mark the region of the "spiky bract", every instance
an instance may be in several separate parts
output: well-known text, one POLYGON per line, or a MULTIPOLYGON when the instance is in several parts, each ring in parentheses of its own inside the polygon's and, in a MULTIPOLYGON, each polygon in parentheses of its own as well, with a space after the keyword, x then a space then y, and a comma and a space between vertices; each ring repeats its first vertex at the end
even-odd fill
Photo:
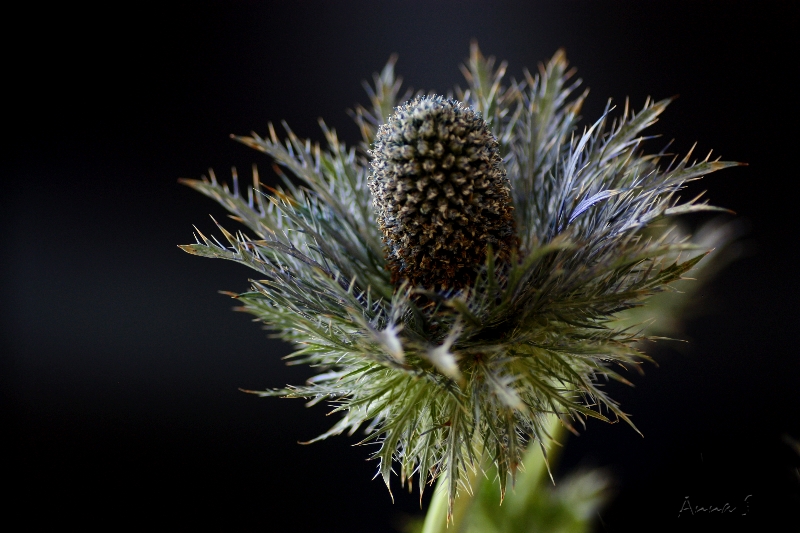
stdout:
POLYGON ((535 76, 525 73, 524 82, 504 82, 505 65, 497 68, 474 47, 465 72, 469 87, 455 96, 488 121, 506 165, 520 245, 506 267, 499 270, 494 253, 487 256, 470 285, 458 291, 392 283, 368 185, 368 150, 380 125, 398 103, 399 85, 391 60, 370 90, 372 110, 357 108, 354 115, 364 137, 360 150, 348 149, 323 125, 328 148, 300 140, 290 131, 284 144, 271 127, 267 139, 255 135, 238 140, 265 152, 301 182, 284 177, 285 187, 263 195, 257 178, 247 201, 212 178, 184 182, 220 202, 254 233, 254 237, 223 231, 227 245, 203 237, 182 249, 194 254, 236 260, 259 272, 250 292, 237 295, 242 309, 259 317, 282 338, 298 345, 295 361, 314 365, 320 372, 305 385, 259 393, 333 402, 342 418, 324 436, 366 428, 366 442, 378 443, 379 471, 388 484, 394 461, 399 462, 402 482, 418 473, 421 483, 445 475, 452 499, 465 479, 465 469, 494 463, 501 488, 518 467, 525 447, 548 438, 545 421, 555 414, 567 426, 586 417, 627 417, 601 387, 606 378, 621 380, 619 367, 641 361, 636 332, 614 327, 619 313, 637 306, 678 279, 699 260, 703 252, 651 224, 671 215, 712 208, 694 202, 680 203, 675 195, 686 182, 735 163, 704 160, 693 164, 688 157, 663 165, 663 154, 642 154, 642 131, 656 120, 669 102, 648 102, 637 115, 625 111, 609 127, 606 114, 582 133, 577 131, 578 113, 586 93, 577 96, 561 51, 535 76))
POLYGON ((378 221, 387 249, 387 263, 393 275, 392 281, 407 280, 411 285, 440 290, 464 288, 472 284, 479 269, 485 262, 488 249, 497 252, 500 261, 506 262, 517 245, 509 187, 496 139, 480 116, 460 102, 438 96, 428 97, 422 96, 399 106, 379 129, 371 155, 372 172, 369 179, 378 221))

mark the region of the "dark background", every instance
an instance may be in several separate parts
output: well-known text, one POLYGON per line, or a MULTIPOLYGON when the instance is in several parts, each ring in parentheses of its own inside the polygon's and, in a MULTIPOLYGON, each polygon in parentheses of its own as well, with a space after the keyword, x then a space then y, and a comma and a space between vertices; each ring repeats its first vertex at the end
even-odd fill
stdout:
POLYGON ((607 466, 616 478, 616 497, 598 518, 597 531, 685 530, 740 525, 751 531, 781 517, 794 517, 800 504, 799 459, 782 440, 786 434, 800 440, 798 312, 797 120, 798 10, 796 2, 673 1, 633 2, 231 2, 174 3, 169 7, 34 8, 6 19, 6 140, 2 163, 2 423, 7 444, 3 480, 6 512, 36 524, 84 525, 92 530, 130 524, 305 532, 388 532, 419 510, 417 498, 396 488, 394 506, 355 435, 306 446, 297 445, 331 426, 325 407, 306 409, 300 400, 258 399, 237 390, 270 388, 306 379, 309 369, 285 367, 280 358, 290 351, 242 314, 231 313, 232 302, 216 290, 245 291, 249 272, 239 265, 191 257, 176 247, 192 241, 192 223, 208 234, 215 231, 208 214, 224 219, 223 209, 177 182, 178 177, 198 177, 212 167, 226 179, 233 164, 247 176, 253 162, 269 175, 267 158, 228 139, 229 134, 266 133, 268 122, 286 119, 300 136, 321 140, 316 118, 323 117, 351 144, 359 137, 345 110, 367 100, 360 83, 399 52, 398 71, 413 88, 444 92, 462 80, 458 67, 475 37, 486 54, 509 60, 509 72, 517 77, 563 47, 591 92, 583 117, 596 120, 609 97, 641 107, 646 97, 680 96, 654 129, 683 153, 697 140, 699 150, 750 164, 710 176, 690 191, 708 190, 713 203, 734 209, 749 226, 747 253, 702 290, 698 298, 709 312, 686 323, 684 347, 660 342, 643 376, 632 375, 636 388, 611 387, 644 434, 644 439, 623 424, 592 424, 565 447, 558 475, 580 466, 607 466), (677 517, 686 495, 694 504, 739 506, 739 513, 677 517))

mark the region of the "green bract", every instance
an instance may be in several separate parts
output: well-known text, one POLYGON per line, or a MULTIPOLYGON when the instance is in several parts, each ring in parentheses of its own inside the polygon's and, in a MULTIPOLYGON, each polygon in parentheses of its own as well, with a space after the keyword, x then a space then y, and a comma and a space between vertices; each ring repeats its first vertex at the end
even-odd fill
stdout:
MULTIPOLYGON (((182 181, 223 204, 251 233, 222 231, 226 245, 199 235, 198 243, 181 247, 191 254, 235 260, 259 272, 250 292, 236 295, 244 311, 251 312, 298 349, 291 357, 320 370, 306 385, 256 393, 330 402, 342 418, 319 439, 364 428, 367 442, 377 443, 380 473, 387 484, 395 461, 403 484, 418 474, 421 492, 426 482, 444 475, 453 501, 468 468, 494 464, 502 491, 519 466, 525 447, 547 442, 546 421, 553 414, 569 427, 587 417, 628 419, 599 383, 609 378, 624 381, 617 370, 644 357, 636 348, 640 336, 613 326, 620 313, 640 305, 678 279, 700 259, 704 252, 652 224, 672 215, 714 208, 692 201, 681 203, 675 195, 686 182, 737 163, 684 158, 662 163, 663 154, 643 155, 641 131, 654 123, 669 101, 647 102, 639 113, 625 112, 609 125, 610 108, 597 122, 579 132, 578 113, 586 93, 576 95, 564 54, 559 51, 535 76, 525 72, 524 82, 505 81, 505 64, 496 69, 474 46, 465 72, 469 88, 456 92, 457 101, 422 97, 398 107, 399 82, 391 59, 370 89, 371 109, 357 108, 354 114, 364 138, 359 148, 346 148, 323 123, 326 146, 299 139, 287 128, 287 139, 282 142, 270 124, 268 137, 241 137, 237 140, 264 152, 288 172, 282 188, 265 195, 254 171, 254 185, 247 198, 212 179, 182 181), (477 168, 464 161, 461 175, 445 174, 441 183, 459 184, 465 173, 477 180, 496 180, 496 195, 464 203, 479 215, 485 205, 491 232, 483 234, 468 213, 456 210, 452 216, 476 232, 461 232, 458 275, 433 262, 424 263, 425 244, 401 214, 406 194, 384 194, 387 180, 407 180, 402 187, 447 199, 448 191, 422 182, 442 166, 416 167, 413 153, 404 149, 391 121, 403 114, 420 112, 419 120, 406 141, 415 141, 414 150, 427 150, 424 121, 439 112, 456 116, 474 130, 465 137, 480 154, 477 168), (411 165, 391 175, 388 147, 411 165)), ((436 134, 452 140, 452 123, 436 134)), ((443 212, 460 207, 450 200, 443 212)))

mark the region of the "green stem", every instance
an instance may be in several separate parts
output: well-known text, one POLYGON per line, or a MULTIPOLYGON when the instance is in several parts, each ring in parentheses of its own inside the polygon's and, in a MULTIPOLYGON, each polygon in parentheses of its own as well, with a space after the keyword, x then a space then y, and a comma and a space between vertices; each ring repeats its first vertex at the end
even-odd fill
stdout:
POLYGON ((422 529, 421 533, 438 533, 446 530, 446 526, 448 503, 448 491, 445 482, 437 482, 422 529))
MULTIPOLYGON (((437 483, 421 533, 438 533, 446 531, 448 527, 447 519, 449 490, 447 482, 443 478, 437 483)), ((453 502, 452 519, 453 533, 460 533, 464 520, 474 499, 476 492, 480 487, 480 483, 476 483, 477 472, 467 469, 467 479, 473 490, 473 495, 461 490, 453 502)))
MULTIPOLYGON (((437 482, 422 529, 421 533, 465 533, 469 525, 468 518, 470 509, 485 484, 476 481, 478 474, 468 469, 468 480, 473 490, 471 494, 466 491, 460 491, 453 503, 452 522, 448 524, 447 517, 449 492, 446 481, 442 478, 437 482)), ((562 424, 555 415, 549 417, 545 427, 552 440, 545 445, 549 456, 547 461, 538 445, 530 446, 524 455, 523 460, 525 471, 517 473, 517 477, 525 476, 538 480, 546 475, 548 461, 552 465, 557 447, 555 443, 560 441, 564 433, 562 424)), ((521 494, 535 485, 530 483, 518 483, 520 491, 519 495, 523 502, 528 494, 521 494)))

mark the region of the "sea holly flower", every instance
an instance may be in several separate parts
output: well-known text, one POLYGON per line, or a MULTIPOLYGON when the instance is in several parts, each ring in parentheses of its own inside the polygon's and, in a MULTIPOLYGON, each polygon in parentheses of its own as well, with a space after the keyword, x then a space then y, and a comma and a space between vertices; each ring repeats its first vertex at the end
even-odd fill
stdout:
POLYGON ((426 483, 443 476, 452 502, 460 490, 469 490, 468 471, 491 467, 502 492, 519 467, 526 449, 547 444, 553 419, 570 429, 587 418, 631 420, 602 389, 606 379, 625 381, 622 370, 643 360, 638 329, 617 327, 620 314, 647 303, 649 297, 667 290, 699 261, 706 251, 670 234, 670 216, 716 209, 696 199, 682 202, 677 195, 687 182, 736 163, 643 153, 643 131, 657 120, 670 101, 647 102, 637 114, 626 108, 612 121, 612 107, 590 126, 578 129, 579 114, 586 92, 578 94, 562 51, 522 82, 506 81, 504 63, 497 68, 474 47, 465 71, 468 86, 453 99, 432 95, 401 99, 392 59, 369 89, 371 109, 359 107, 353 112, 363 136, 361 146, 347 148, 323 122, 325 146, 298 138, 289 128, 283 141, 270 124, 268 136, 236 137, 240 141, 267 154, 277 163, 284 186, 264 192, 255 169, 252 190, 242 198, 235 177, 232 189, 211 178, 181 181, 223 204, 250 232, 231 233, 220 226, 225 245, 198 232, 197 243, 181 247, 191 254, 235 260, 257 271, 250 292, 233 295, 241 305, 298 348, 290 357, 319 370, 306 384, 256 393, 330 403, 341 419, 319 439, 364 429, 387 486, 396 463, 403 484, 418 476, 421 493, 426 483))
POLYGON ((369 181, 379 224, 387 249, 386 258, 395 283, 404 278, 413 285, 438 289, 461 289, 472 285, 478 270, 483 265, 490 250, 497 250, 500 261, 507 262, 517 243, 508 181, 497 143, 488 126, 477 113, 460 102, 435 96, 417 98, 399 107, 380 129, 370 154, 372 170, 369 181))

